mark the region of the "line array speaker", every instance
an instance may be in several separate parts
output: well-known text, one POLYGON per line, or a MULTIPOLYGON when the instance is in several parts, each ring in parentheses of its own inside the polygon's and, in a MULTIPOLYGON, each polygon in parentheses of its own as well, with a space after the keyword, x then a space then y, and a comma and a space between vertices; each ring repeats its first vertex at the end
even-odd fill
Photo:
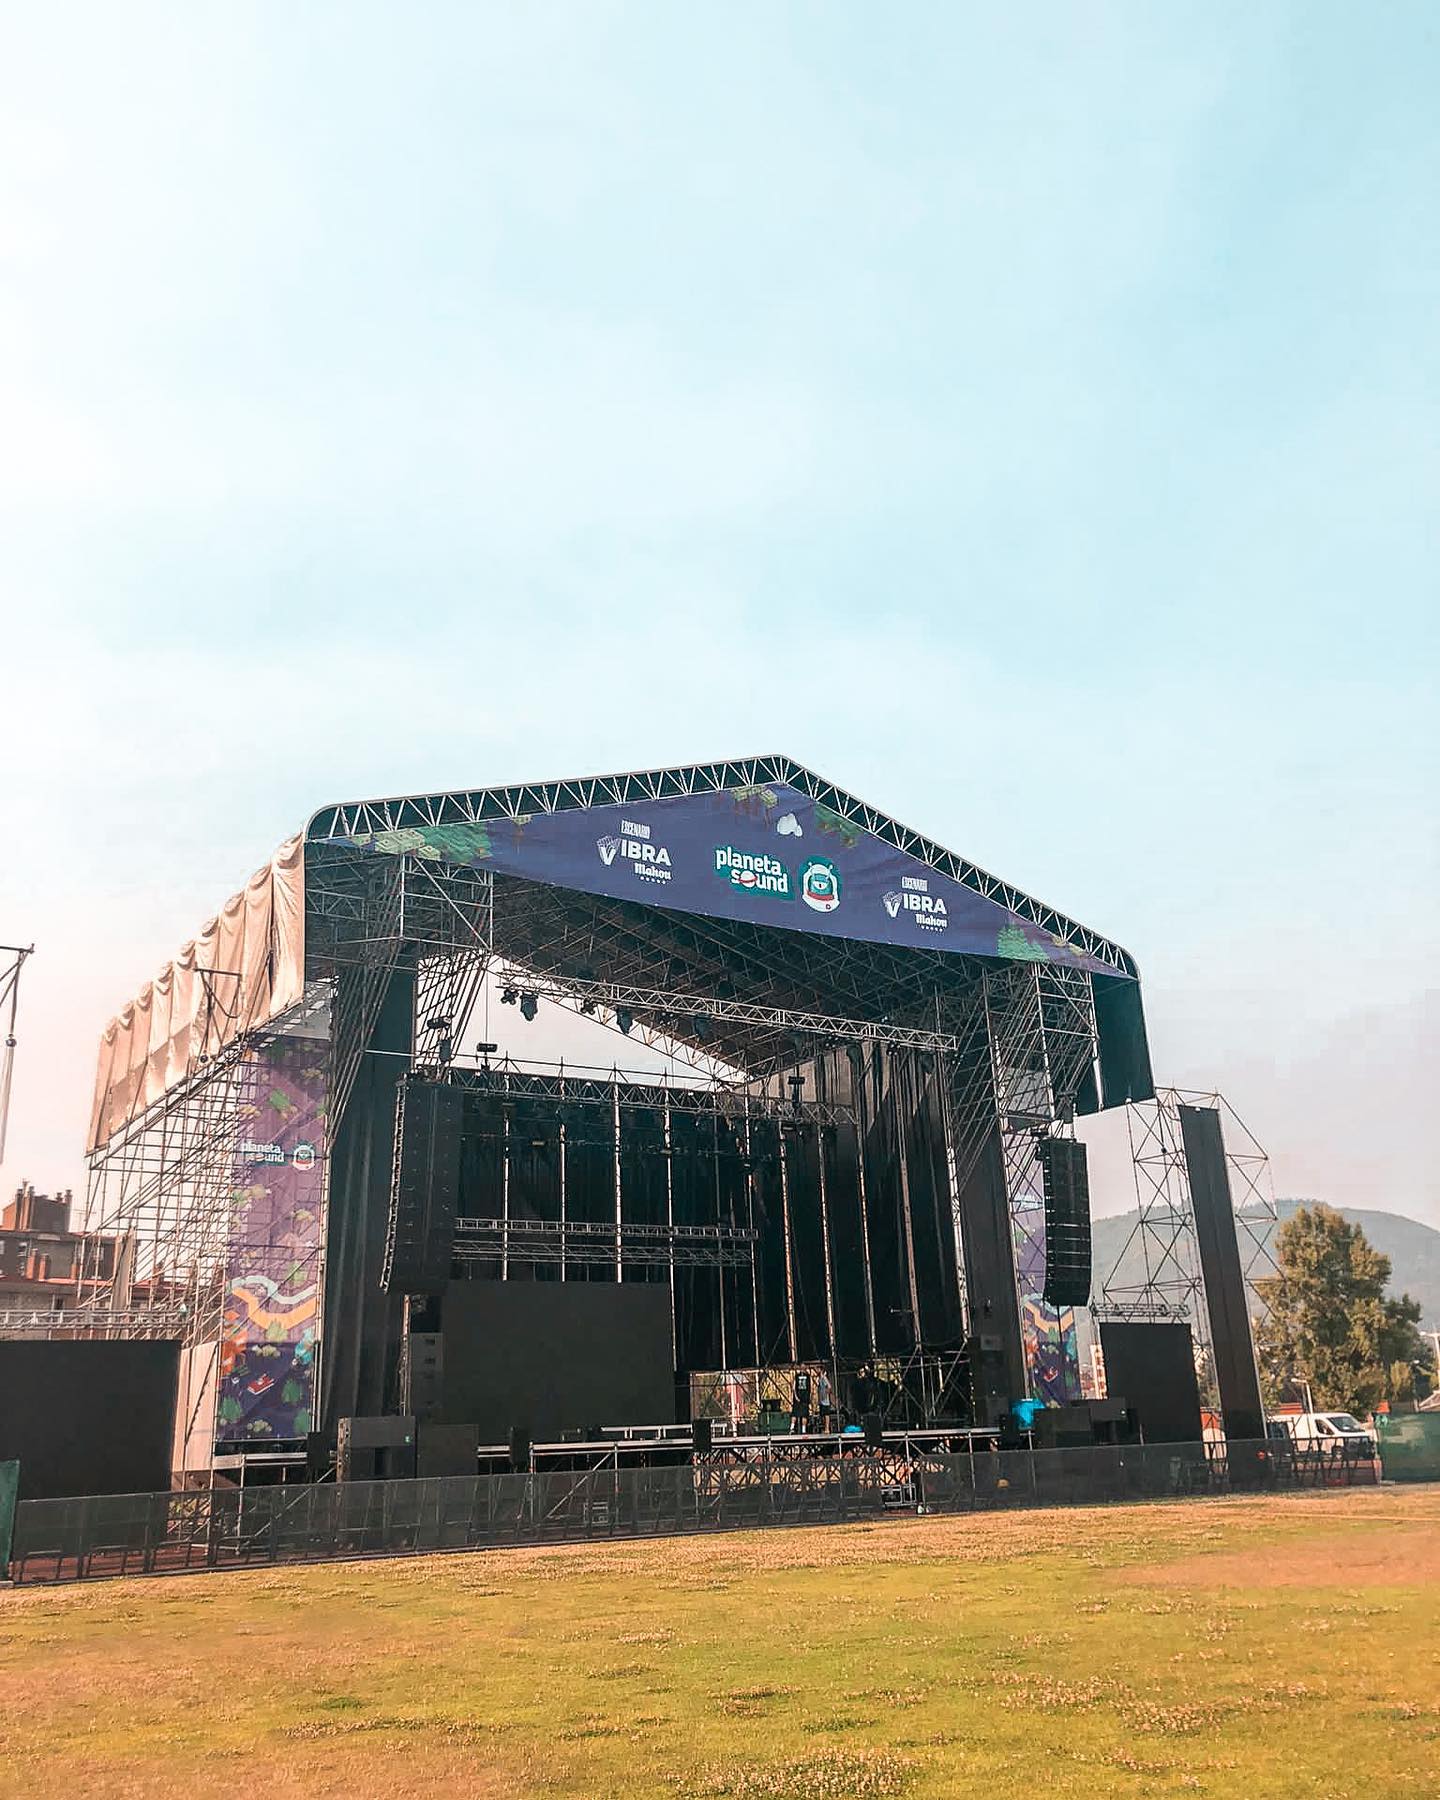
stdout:
POLYGON ((400 1375, 401 1397, 407 1413, 419 1420, 437 1419, 442 1410, 443 1390, 443 1335, 438 1332, 418 1332, 411 1330, 401 1341, 400 1375))
POLYGON ((1084 1144, 1070 1139, 1044 1138, 1039 1146, 1043 1183, 1045 1234, 1045 1272, 1042 1299, 1051 1306, 1068 1307, 1088 1304, 1092 1277, 1092 1238, 1086 1150, 1084 1144))
POLYGON ((385 1261, 381 1279, 383 1289, 405 1293, 438 1292, 449 1282, 458 1191, 463 1093, 449 1084, 406 1079, 398 1086, 395 1145, 385 1261))
POLYGON ((1230 1440, 1263 1440, 1267 1428, 1256 1366, 1243 1268, 1240 1253, 1220 1114, 1216 1109, 1183 1105, 1178 1110, 1209 1321, 1216 1379, 1225 1432, 1230 1440))

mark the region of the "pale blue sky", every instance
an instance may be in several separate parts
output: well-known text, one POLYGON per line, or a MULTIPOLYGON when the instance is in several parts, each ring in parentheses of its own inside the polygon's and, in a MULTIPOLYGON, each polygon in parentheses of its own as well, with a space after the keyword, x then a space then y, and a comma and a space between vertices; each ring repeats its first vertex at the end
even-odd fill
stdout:
POLYGON ((99 1027, 276 843, 324 800, 782 749, 1128 945, 1142 964, 1160 1078, 1224 1089, 1275 1158, 1279 1190, 1440 1217, 1418 1129, 1434 1095, 1436 535, 1440 380, 1440 11, 1429 5, 970 6, 531 4, 24 7, 12 18, 0 67, 0 578, 7 610, 5 788, 18 813, 0 873, 0 939, 39 941, 26 991, 6 1181, 74 1182, 99 1027))

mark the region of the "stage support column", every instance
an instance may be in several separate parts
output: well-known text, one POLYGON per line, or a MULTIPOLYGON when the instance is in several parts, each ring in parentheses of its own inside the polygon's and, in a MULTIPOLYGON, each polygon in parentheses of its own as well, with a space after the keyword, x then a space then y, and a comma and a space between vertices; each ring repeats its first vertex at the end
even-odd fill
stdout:
POLYGON ((322 1321, 320 1430, 333 1434, 341 1416, 381 1414, 398 1402, 398 1365, 405 1297, 380 1289, 393 1163, 397 1086, 410 1065, 413 1046, 415 977, 413 963, 404 963, 393 971, 344 1113, 335 1132, 328 1206, 322 1321))
POLYGON ((993 1423, 1012 1401, 1026 1395, 1026 1375, 1016 1282, 1010 1208, 999 1125, 993 1126, 960 1192, 959 1201, 970 1319, 973 1390, 975 1394, 977 1422, 993 1423))
POLYGON ((1219 1112, 1215 1109, 1181 1104, 1178 1109, 1208 1313, 1220 1406, 1227 1438, 1238 1441, 1264 1439, 1266 1431, 1219 1112))

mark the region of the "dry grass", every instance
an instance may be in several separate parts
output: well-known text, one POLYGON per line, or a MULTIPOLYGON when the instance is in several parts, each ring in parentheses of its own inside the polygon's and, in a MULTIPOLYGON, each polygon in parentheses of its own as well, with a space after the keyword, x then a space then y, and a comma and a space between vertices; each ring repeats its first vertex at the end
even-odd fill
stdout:
POLYGON ((0 1594, 0 1797, 66 1792, 110 1800, 257 1792, 272 1800, 312 1797, 660 1796, 667 1800, 849 1800, 1007 1795, 1032 1788, 1082 1795, 1413 1796, 1440 1794, 1440 1491, 1419 1488, 1196 1504, 891 1521, 868 1526, 454 1556, 0 1594))

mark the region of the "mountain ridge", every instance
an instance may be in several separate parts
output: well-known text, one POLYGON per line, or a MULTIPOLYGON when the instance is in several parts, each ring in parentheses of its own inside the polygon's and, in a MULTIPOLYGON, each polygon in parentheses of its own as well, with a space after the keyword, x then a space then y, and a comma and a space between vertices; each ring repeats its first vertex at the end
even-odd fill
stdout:
MULTIPOLYGON (((1390 1258, 1392 1271, 1387 1291, 1394 1297, 1406 1292, 1421 1305, 1421 1329, 1440 1330, 1440 1231, 1406 1216, 1375 1209, 1341 1206, 1333 1208, 1351 1223, 1359 1226, 1374 1249, 1390 1258)), ((1126 1243, 1137 1222, 1138 1212, 1134 1211, 1094 1218, 1092 1225, 1092 1257, 1095 1296, 1119 1273, 1118 1286, 1139 1286, 1144 1277, 1136 1246, 1125 1255, 1126 1243)), ((1284 1198, 1275 1202, 1279 1223, 1301 1207, 1328 1203, 1308 1198, 1284 1198)), ((1268 1246, 1274 1234, 1264 1234, 1268 1246)))

